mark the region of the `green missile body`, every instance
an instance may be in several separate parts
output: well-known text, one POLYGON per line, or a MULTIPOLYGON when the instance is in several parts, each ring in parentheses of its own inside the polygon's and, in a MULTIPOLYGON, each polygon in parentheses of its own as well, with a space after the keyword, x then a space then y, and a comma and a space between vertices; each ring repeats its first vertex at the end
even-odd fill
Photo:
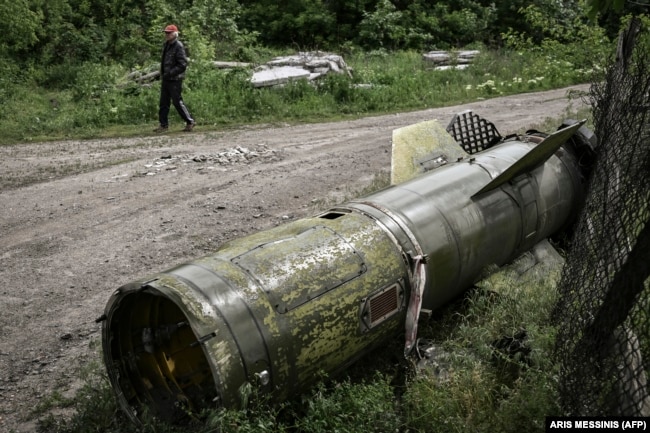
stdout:
POLYGON ((103 352, 108 374, 120 406, 136 424, 145 409, 173 423, 204 408, 242 407, 251 386, 280 400, 304 391, 325 373, 334 375, 400 331, 405 333, 405 354, 412 348, 417 331, 417 319, 421 309, 435 310, 470 287, 488 264, 506 264, 541 241, 569 225, 583 203, 586 173, 578 161, 591 143, 581 123, 574 123, 545 138, 535 135, 500 139, 488 148, 469 155, 438 124, 426 123, 417 130, 397 130, 393 146, 405 140, 410 150, 393 155, 394 165, 403 166, 394 177, 399 183, 361 199, 354 200, 320 214, 226 243, 212 254, 121 287, 109 299, 103 318, 103 352), (413 146, 413 141, 424 140, 427 144, 413 146))

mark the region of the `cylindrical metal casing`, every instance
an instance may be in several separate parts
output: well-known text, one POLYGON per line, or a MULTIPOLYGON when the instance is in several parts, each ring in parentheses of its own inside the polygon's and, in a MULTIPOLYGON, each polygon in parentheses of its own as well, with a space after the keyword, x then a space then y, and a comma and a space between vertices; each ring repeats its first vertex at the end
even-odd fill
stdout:
POLYGON ((562 148, 543 165, 492 191, 474 196, 481 188, 527 153, 535 144, 530 142, 510 141, 465 161, 440 167, 430 173, 344 205, 345 208, 367 213, 391 229, 407 252, 414 255, 423 254, 427 255, 427 279, 422 308, 436 309, 468 288, 487 265, 503 265, 568 224, 584 200, 584 187, 575 157, 562 148))
POLYGON ((107 305, 103 339, 105 360, 120 403, 137 420, 136 407, 153 405, 159 415, 173 420, 183 416, 185 409, 215 404, 236 407, 242 405, 242 387, 249 383, 260 385, 261 390, 274 391, 280 399, 304 389, 323 373, 331 373, 344 368, 370 348, 396 332, 402 324, 408 277, 405 259, 391 236, 365 214, 333 212, 319 217, 304 219, 225 244, 215 254, 174 268, 148 279, 124 286, 117 290, 107 305))
POLYGON ((487 265, 505 263, 568 223, 582 201, 581 178, 573 155, 561 149, 542 165, 489 192, 474 194, 534 147, 534 143, 512 140, 461 162, 445 165, 412 180, 351 202, 316 217, 303 219, 227 243, 211 255, 119 288, 106 305, 103 333, 104 360, 119 403, 135 422, 147 406, 159 416, 174 421, 193 410, 219 406, 236 407, 245 404, 251 384, 281 399, 304 390, 325 374, 339 371, 402 328, 412 284, 414 256, 426 256, 426 283, 422 307, 434 310, 469 287, 487 265))

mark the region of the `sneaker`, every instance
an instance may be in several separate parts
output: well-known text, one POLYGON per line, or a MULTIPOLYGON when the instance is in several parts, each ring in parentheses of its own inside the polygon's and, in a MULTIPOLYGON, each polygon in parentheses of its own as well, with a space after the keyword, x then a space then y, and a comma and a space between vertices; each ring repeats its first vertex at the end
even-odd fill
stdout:
POLYGON ((166 126, 160 125, 160 126, 154 129, 153 132, 160 133, 167 132, 168 130, 168 126, 166 126))
POLYGON ((192 131, 195 125, 195 122, 191 122, 193 123, 188 123, 183 130, 183 131, 188 132, 192 131))

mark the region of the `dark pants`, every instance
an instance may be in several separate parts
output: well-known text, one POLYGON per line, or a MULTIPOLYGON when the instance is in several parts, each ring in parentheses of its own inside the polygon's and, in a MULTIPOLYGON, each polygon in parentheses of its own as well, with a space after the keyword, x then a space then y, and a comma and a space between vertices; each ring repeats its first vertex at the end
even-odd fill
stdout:
POLYGON ((195 123, 183 101, 181 93, 182 93, 182 80, 171 81, 169 80, 162 80, 161 85, 161 90, 159 106, 159 121, 160 125, 165 127, 169 125, 168 117, 171 101, 182 119, 188 124, 195 123))

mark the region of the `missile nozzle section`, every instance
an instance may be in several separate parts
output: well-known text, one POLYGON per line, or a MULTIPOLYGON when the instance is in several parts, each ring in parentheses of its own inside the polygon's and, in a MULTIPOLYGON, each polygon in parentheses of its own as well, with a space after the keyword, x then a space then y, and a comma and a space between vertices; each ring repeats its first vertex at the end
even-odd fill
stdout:
POLYGON ((405 256, 393 237, 370 217, 361 213, 341 210, 298 221, 225 244, 212 255, 176 267, 140 283, 129 284, 117 290, 107 305, 103 336, 105 361, 120 404, 137 423, 144 408, 149 408, 156 416, 176 422, 205 408, 245 406, 252 386, 283 399, 306 389, 325 371, 331 373, 339 371, 397 331, 403 322, 409 278, 405 256))
POLYGON ((112 307, 107 321, 108 327, 104 329, 106 349, 111 355, 109 373, 111 381, 119 391, 117 395, 120 406, 131 409, 126 412, 135 422, 142 414, 137 412, 149 407, 155 407, 157 416, 173 423, 184 417, 189 409, 212 406, 217 394, 210 368, 199 339, 188 324, 186 315, 173 301, 151 286, 145 286, 136 290, 125 288, 124 293, 112 307))

